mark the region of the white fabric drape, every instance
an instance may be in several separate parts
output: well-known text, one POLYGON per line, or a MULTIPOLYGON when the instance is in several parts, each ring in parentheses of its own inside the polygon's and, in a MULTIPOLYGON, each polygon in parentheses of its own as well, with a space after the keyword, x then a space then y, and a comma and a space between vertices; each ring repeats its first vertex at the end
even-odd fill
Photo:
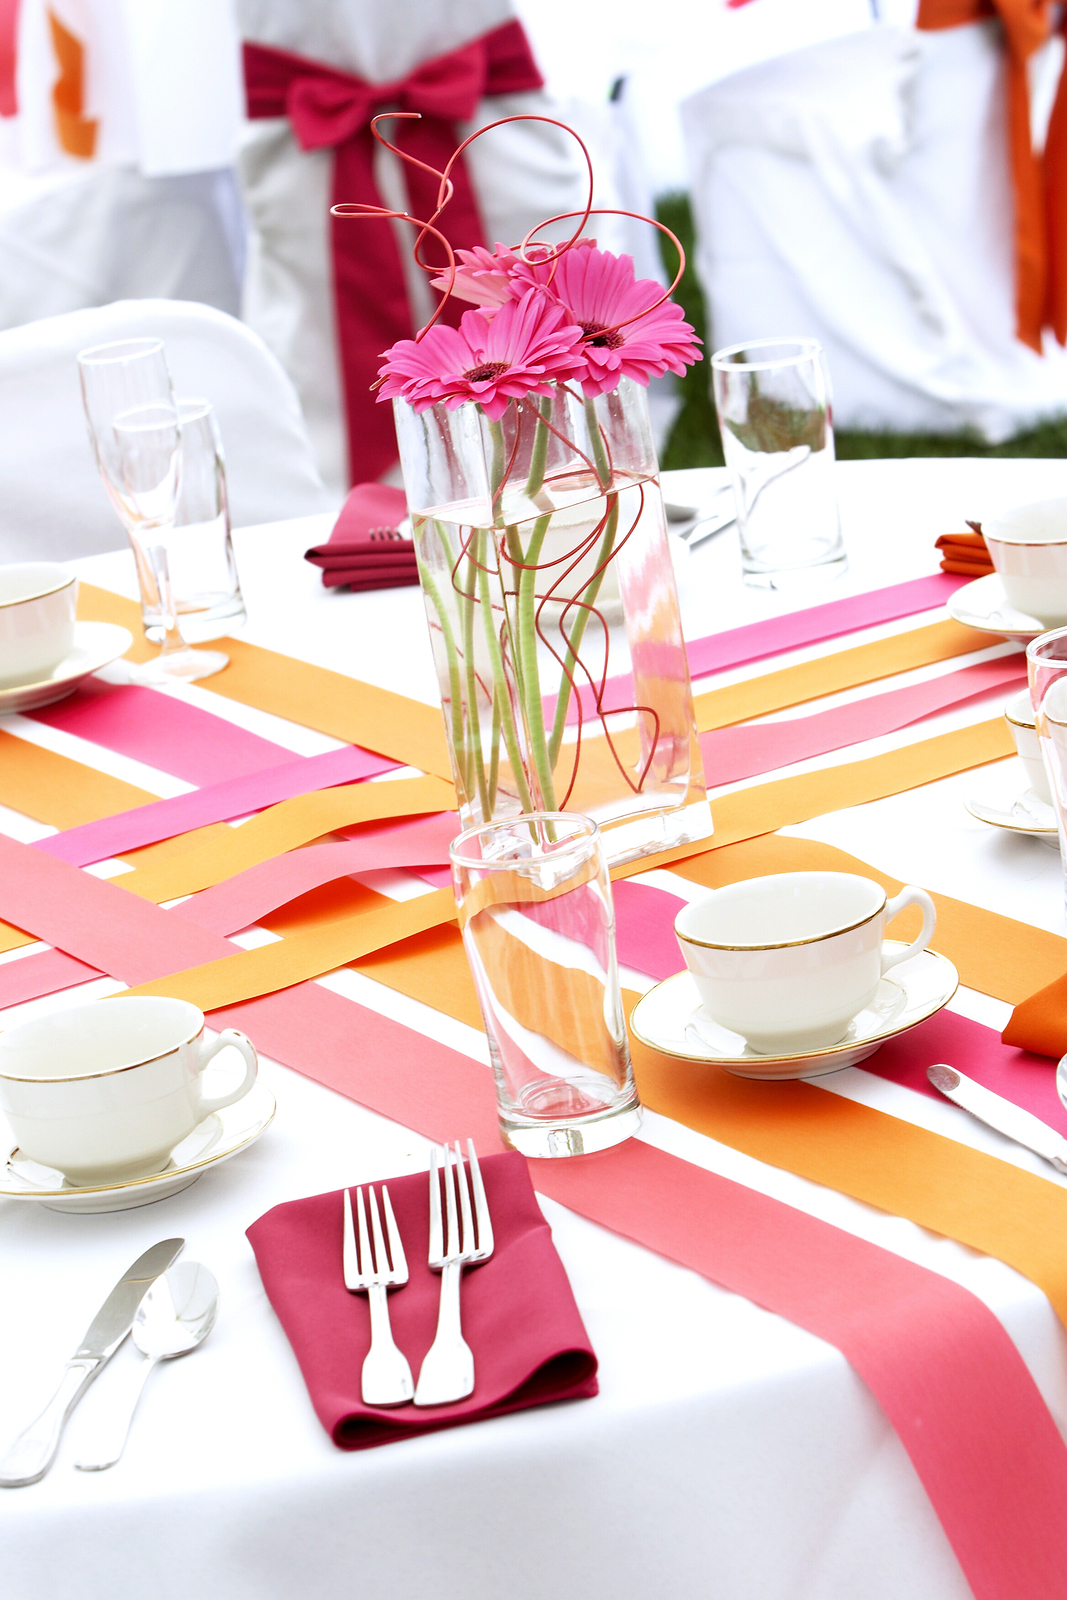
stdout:
POLYGON ((1003 61, 996 24, 983 24, 929 34, 886 25, 750 68, 693 96, 682 106, 699 237, 698 269, 709 303, 714 342, 720 346, 760 336, 811 334, 822 340, 834 380, 836 420, 849 426, 901 430, 974 428, 994 441, 1067 406, 1067 356, 1052 343, 1043 359, 1014 339, 1011 193, 1007 166, 1003 61))

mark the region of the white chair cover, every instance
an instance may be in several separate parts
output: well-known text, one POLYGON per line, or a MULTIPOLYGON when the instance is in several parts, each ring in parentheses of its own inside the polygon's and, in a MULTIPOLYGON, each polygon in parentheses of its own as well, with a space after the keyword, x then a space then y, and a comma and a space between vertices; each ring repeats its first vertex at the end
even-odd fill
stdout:
POLYGON ((88 346, 132 337, 157 336, 163 339, 176 394, 207 397, 215 405, 225 448, 233 524, 248 525, 327 510, 333 504, 315 468, 295 391, 278 363, 256 335, 235 319, 208 307, 177 301, 141 300, 73 312, 0 333, 0 445, 4 460, 4 487, 0 502, 0 560, 67 559, 120 547, 126 538, 102 486, 87 437, 76 364, 77 353, 88 346))
MULTIPOLYGON (((301 151, 284 118, 248 123, 239 160, 239 172, 252 227, 243 314, 281 360, 300 393, 311 439, 325 482, 339 491, 348 484, 344 413, 337 353, 329 241, 333 151, 301 151)), ((509 0, 346 0, 236 0, 241 33, 247 40, 323 62, 371 81, 388 82, 407 74, 421 61, 438 56, 507 22, 516 12, 509 0)), ((523 122, 496 131, 472 147, 468 160, 487 242, 517 242, 537 221, 585 203, 584 181, 571 140, 551 127, 523 122)), ((554 113, 544 93, 522 93, 482 100, 472 122, 457 129, 461 138, 491 120, 525 112, 554 113)), ((379 188, 389 204, 405 208, 402 174, 385 151, 376 169, 379 188)), ((429 315, 433 304, 421 275, 412 267, 407 289, 419 323, 429 315)))
POLYGON ((231 165, 242 109, 238 40, 229 0, 137 0, 135 6, 100 0, 21 0, 17 42, 17 115, 0 126, 0 328, 122 298, 145 296, 197 300, 236 314, 244 265, 244 221, 231 165), (52 95, 59 69, 47 19, 49 10, 83 48, 85 117, 96 124, 92 159, 74 158, 59 143, 52 95))
POLYGON ((822 340, 832 374, 837 423, 859 428, 948 431, 970 426, 994 441, 1067 406, 1067 355, 1052 343, 1041 358, 1014 338, 1011 199, 1005 126, 1004 62, 995 25, 982 24, 927 34, 892 26, 875 28, 756 66, 691 96, 682 109, 699 237, 698 266, 718 347, 761 336, 808 334, 822 340))

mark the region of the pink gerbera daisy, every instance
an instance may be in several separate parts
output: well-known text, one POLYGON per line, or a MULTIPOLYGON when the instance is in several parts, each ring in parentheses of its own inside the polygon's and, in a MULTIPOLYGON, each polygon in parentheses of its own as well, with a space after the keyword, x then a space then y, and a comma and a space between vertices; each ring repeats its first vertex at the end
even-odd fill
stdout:
POLYGON ((469 401, 477 402, 492 420, 500 419, 510 400, 530 394, 551 394, 553 381, 582 375, 587 363, 581 349, 581 329, 569 322, 563 309, 539 290, 529 289, 520 299, 508 301, 491 316, 480 309, 463 313, 458 330, 437 323, 419 340, 399 340, 385 355, 379 399, 401 396, 419 413, 440 401, 452 410, 469 401))
MULTIPOLYGON (((511 298, 511 274, 518 258, 504 245, 498 242, 493 252, 481 245, 469 250, 461 249, 456 252, 458 260, 452 291, 456 296, 483 308, 497 309, 511 298)), ((445 292, 450 287, 450 274, 445 271, 430 280, 433 287, 445 292)))
POLYGON ((556 260, 554 275, 549 266, 519 262, 515 269, 513 293, 522 293, 527 285, 540 284, 582 330, 582 351, 586 359, 586 372, 580 377, 584 393, 590 397, 614 390, 622 377, 630 377, 643 386, 669 369, 680 375, 701 356, 696 348, 701 342, 675 302, 662 300, 663 287, 653 280, 635 280, 632 258, 594 248, 567 250, 556 260))

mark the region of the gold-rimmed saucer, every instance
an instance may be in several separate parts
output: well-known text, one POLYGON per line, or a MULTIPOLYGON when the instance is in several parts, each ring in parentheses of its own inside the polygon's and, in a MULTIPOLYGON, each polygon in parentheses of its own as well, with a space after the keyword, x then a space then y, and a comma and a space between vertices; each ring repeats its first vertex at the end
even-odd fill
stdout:
POLYGON ((110 664, 125 652, 134 641, 130 632, 117 624, 78 621, 75 625, 73 648, 45 679, 38 682, 0 688, 0 715, 41 709, 70 695, 86 677, 110 664))
POLYGON ((99 1213, 137 1208, 171 1196, 194 1183, 206 1168, 222 1163, 257 1140, 272 1120, 276 1109, 275 1097, 259 1080, 242 1099, 206 1117, 173 1151, 166 1169, 147 1177, 88 1186, 70 1186, 58 1172, 32 1162, 17 1148, 10 1151, 0 1170, 0 1199, 38 1202, 50 1210, 79 1213, 99 1213))
POLYGON ((963 625, 1019 642, 1028 642, 1048 630, 1048 625, 1011 607, 1008 601, 999 574, 993 573, 965 584, 951 595, 947 603, 947 610, 952 618, 963 625))
MULTIPOLYGON (((703 1008, 692 974, 687 970, 668 978, 647 992, 635 1006, 630 1019, 631 1030, 641 1042, 665 1054, 695 1063, 718 1065, 734 1075, 760 1079, 783 1080, 820 1076, 855 1065, 870 1056, 888 1040, 904 1033, 944 1008, 958 987, 959 976, 951 961, 929 949, 897 967, 881 980, 871 1005, 855 1017, 842 1041, 824 1049, 769 1055, 754 1052, 741 1037, 716 1024, 703 1008)), ((885 940, 889 952, 907 948, 902 942, 885 940)))
POLYGON ((983 774, 980 786, 964 798, 964 807, 977 820, 994 827, 1030 836, 1058 845, 1056 817, 1054 809, 1026 784, 1026 772, 1019 760, 1011 760, 997 765, 983 774))

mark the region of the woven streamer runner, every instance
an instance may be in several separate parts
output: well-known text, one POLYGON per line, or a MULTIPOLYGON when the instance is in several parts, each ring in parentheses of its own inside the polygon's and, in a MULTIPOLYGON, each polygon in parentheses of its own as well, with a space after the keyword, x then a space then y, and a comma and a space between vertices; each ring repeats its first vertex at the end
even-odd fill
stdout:
MULTIPOLYGON (((754 1192, 634 1142, 588 1162, 538 1164, 537 1188, 826 1337, 846 1353, 893 1421, 932 1499, 977 1600, 1001 1600, 1009 1591, 1049 1600, 1061 1592, 1067 1540, 1062 1508, 1067 1490, 1067 1453, 1025 1368, 993 1316, 972 1296, 939 1277, 754 1192)), ((738 1114, 733 1100, 712 1108, 719 1127, 781 1154, 799 1120, 805 1124, 799 1165, 819 1180, 952 1235, 957 1218, 967 1241, 1018 1266, 1046 1290, 1062 1318, 1067 1314, 1064 1265, 1060 1258, 1067 1197, 1056 1186, 970 1150, 954 1168, 955 1143, 804 1085, 741 1085, 764 1093, 738 1114), (934 1177, 916 1193, 908 1187, 918 1168, 934 1177), (781 1114, 784 1086, 803 1109, 781 1114), (822 1108, 847 1106, 848 1127, 822 1108), (992 1247, 1009 1234, 1007 1251, 992 1247)), ((463 1127, 491 1149, 494 1120, 490 1074, 460 1055, 312 984, 295 983, 292 964, 284 967, 289 988, 215 1013, 213 1022, 244 1027, 268 1054, 437 1139, 463 1127)), ((106 971, 121 961, 132 975, 127 931, 135 918, 138 961, 198 958, 227 945, 218 935, 28 847, 0 841, 0 913, 106 971), (109 961, 101 960, 101 938, 112 946, 109 961)), ((836 806, 876 797, 1007 753, 999 724, 985 724, 864 762, 813 775, 836 806)), ((455 934, 436 926, 435 895, 366 913, 378 922, 379 945, 408 993, 433 992, 438 1009, 458 1014, 457 1000, 441 1005, 442 954, 459 952, 455 934)), ((771 813, 791 813, 816 803, 817 789, 796 778, 744 791, 751 819, 729 814, 729 795, 716 845, 752 838, 771 813)), ((685 1098, 657 1058, 639 1063, 648 1102, 685 1098)), ((246 956, 299 956, 296 937, 264 950, 208 958, 215 972, 246 956)), ((389 719, 384 701, 362 720, 389 719)), ((315 932, 336 942, 338 923, 315 932)), ((355 733, 337 734, 393 754, 355 733)))

